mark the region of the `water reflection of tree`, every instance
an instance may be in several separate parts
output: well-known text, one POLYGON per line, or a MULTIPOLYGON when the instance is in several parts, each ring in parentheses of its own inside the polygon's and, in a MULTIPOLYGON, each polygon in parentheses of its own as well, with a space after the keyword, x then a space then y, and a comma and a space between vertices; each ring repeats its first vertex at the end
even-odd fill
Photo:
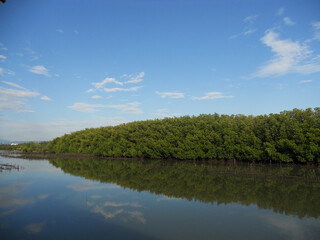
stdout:
POLYGON ((121 186, 139 191, 147 191, 157 194, 163 194, 169 197, 173 197, 184 198, 190 200, 196 200, 207 203, 215 203, 219 204, 238 203, 245 205, 255 204, 260 208, 267 209, 271 209, 276 212, 304 217, 318 217, 320 214, 320 188, 319 169, 315 168, 297 166, 273 167, 258 165, 253 166, 247 165, 237 165, 196 164, 189 162, 166 162, 158 160, 154 161, 128 161, 100 159, 96 160, 92 159, 89 161, 85 159, 55 159, 50 161, 54 166, 59 167, 64 171, 74 175, 109 183, 115 183, 121 186))

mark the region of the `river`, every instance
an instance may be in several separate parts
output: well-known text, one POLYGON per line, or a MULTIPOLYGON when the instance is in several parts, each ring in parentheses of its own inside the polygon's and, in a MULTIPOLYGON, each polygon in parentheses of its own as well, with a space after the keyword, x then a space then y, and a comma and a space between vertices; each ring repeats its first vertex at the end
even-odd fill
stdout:
POLYGON ((26 159, 17 155, 5 155, 1 152, 0 161, 0 239, 320 239, 320 171, 318 167, 310 166, 210 163, 207 162, 150 160, 130 160, 70 158, 26 159))

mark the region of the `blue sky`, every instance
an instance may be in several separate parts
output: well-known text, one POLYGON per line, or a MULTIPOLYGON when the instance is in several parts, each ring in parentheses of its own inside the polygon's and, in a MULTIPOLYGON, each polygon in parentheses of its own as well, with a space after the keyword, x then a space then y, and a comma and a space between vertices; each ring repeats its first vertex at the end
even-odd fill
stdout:
POLYGON ((48 140, 66 133, 86 128, 112 125, 139 120, 212 113, 257 115, 261 114, 278 113, 284 110, 320 107, 320 1, 200 1, 133 0, 123 1, 38 0, 20 1, 8 0, 0 6, 0 139, 15 140, 48 140))

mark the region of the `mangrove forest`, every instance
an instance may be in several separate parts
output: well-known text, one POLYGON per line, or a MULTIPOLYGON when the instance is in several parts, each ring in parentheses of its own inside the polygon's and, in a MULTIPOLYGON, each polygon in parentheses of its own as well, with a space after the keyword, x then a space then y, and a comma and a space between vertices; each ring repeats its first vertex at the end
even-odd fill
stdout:
POLYGON ((284 111, 278 114, 261 115, 257 116, 233 115, 205 114, 197 116, 188 116, 133 122, 116 126, 87 129, 62 136, 54 139, 43 149, 53 153, 76 153, 91 154, 99 156, 118 157, 132 157, 160 159, 216 159, 261 162, 283 162, 304 163, 309 162, 320 163, 320 108, 310 109, 303 110, 295 109, 291 111, 284 111))

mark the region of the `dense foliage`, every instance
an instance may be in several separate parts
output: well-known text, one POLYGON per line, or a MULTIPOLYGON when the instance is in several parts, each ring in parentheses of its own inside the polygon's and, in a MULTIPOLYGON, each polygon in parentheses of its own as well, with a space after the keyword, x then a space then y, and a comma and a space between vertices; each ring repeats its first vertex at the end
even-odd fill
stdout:
POLYGON ((158 120, 137 121, 113 127, 103 127, 79 131, 56 138, 50 142, 46 148, 49 152, 58 153, 80 153, 114 157, 131 157, 173 159, 214 159, 279 162, 320 162, 320 108, 313 109, 285 111, 278 114, 273 114, 257 116, 209 114, 211 115, 188 116, 158 120))
POLYGON ((47 150, 56 153, 81 153, 117 157, 127 157, 191 159, 229 159, 256 161, 297 162, 320 162, 320 108, 313 109, 285 111, 278 114, 262 115, 264 116, 224 115, 214 114, 210 115, 188 116, 158 120, 139 121, 112 127, 104 127, 79 131, 56 138, 48 144, 47 150))
POLYGON ((78 176, 109 183, 115 183, 123 187, 133 189, 139 191, 148 191, 158 194, 163 194, 170 197, 183 198, 190 200, 196 200, 208 203, 226 204, 233 203, 238 203, 244 205, 254 204, 263 209, 271 209, 276 212, 303 217, 307 216, 316 218, 320 216, 320 175, 319 168, 295 165, 279 166, 271 166, 263 164, 240 164, 235 165, 215 164, 205 164, 177 161, 152 160, 148 161, 93 159, 54 159, 49 161, 55 166, 59 167, 65 172, 78 176))
POLYGON ((18 147, 14 145, 6 144, 0 144, 0 150, 16 150, 18 147))

